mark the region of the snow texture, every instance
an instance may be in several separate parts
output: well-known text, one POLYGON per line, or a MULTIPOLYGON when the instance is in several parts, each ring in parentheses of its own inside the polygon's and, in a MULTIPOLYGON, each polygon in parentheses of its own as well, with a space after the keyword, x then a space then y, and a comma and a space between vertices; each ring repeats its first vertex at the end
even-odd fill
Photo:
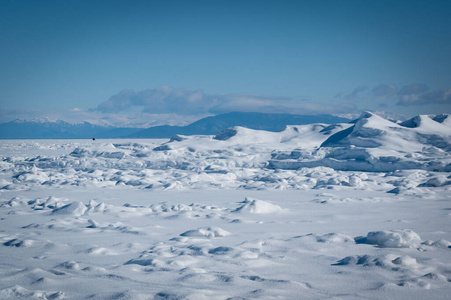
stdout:
POLYGON ((328 299, 448 299, 451 292, 451 204, 450 116, 418 116, 402 123, 393 123, 366 111, 352 123, 287 126, 278 133, 234 127, 214 135, 198 136, 178 135, 169 140, 0 140, 0 299, 328 299))

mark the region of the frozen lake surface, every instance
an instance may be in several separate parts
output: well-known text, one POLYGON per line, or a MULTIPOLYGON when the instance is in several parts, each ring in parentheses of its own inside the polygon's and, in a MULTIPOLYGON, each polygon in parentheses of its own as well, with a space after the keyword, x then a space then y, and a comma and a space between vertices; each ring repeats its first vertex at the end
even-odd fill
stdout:
POLYGON ((177 136, 170 140, 0 140, 0 298, 81 299, 438 299, 449 299, 451 292, 451 130, 449 117, 420 116, 401 124, 392 123, 366 112, 355 124, 289 126, 281 132, 265 132, 236 127, 213 136, 177 136))

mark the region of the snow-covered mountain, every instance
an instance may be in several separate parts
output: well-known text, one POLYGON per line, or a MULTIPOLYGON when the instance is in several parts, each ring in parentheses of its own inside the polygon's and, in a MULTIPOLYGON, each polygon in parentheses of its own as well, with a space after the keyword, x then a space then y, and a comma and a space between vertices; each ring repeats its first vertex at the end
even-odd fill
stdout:
POLYGON ((96 125, 86 122, 76 124, 72 124, 61 120, 56 120, 54 121, 46 119, 40 120, 28 120, 19 119, 6 123, 0 124, 0 138, 5 139, 50 139, 57 138, 59 139, 64 138, 68 139, 77 138, 92 138, 102 132, 105 132, 112 129, 112 127, 108 127, 96 125))
POLYGON ((134 138, 169 138, 176 134, 187 135, 213 135, 221 131, 231 127, 238 126, 260 130, 277 131, 283 128, 287 125, 302 125, 316 123, 325 123, 330 124, 351 121, 348 119, 327 114, 319 115, 305 115, 283 114, 253 113, 251 112, 233 112, 204 118, 186 126, 158 126, 149 128, 128 136, 134 138))
POLYGON ((198 134, 215 134, 220 131, 233 126, 242 126, 250 128, 273 131, 278 130, 287 125, 298 125, 314 123, 328 123, 345 122, 349 120, 331 115, 302 115, 280 114, 246 113, 241 113, 230 113, 204 118, 186 126, 172 126, 168 125, 151 127, 147 129, 137 128, 118 128, 110 126, 95 125, 87 122, 76 124, 72 124, 59 120, 40 119, 34 120, 26 120, 18 119, 11 122, 0 124, 0 139, 50 139, 57 138, 61 139, 98 138, 169 138, 177 134, 189 135, 198 134))
POLYGON ((238 126, 226 129, 213 136, 190 136, 176 135, 168 142, 155 149, 159 151, 164 151, 173 160, 179 160, 180 165, 186 167, 194 161, 185 162, 183 156, 191 156, 194 151, 199 160, 194 165, 199 166, 203 164, 203 158, 210 156, 210 151, 224 151, 224 147, 237 156, 243 155, 234 148, 258 148, 255 155, 259 157, 251 160, 255 167, 266 166, 273 169, 282 169, 297 170, 302 168, 329 167, 336 170, 355 171, 390 171, 412 169, 451 171, 451 159, 449 155, 451 148, 451 119, 448 115, 430 116, 418 116, 399 124, 384 119, 370 112, 364 112, 358 119, 348 123, 326 124, 322 123, 286 126, 283 130, 275 132, 256 130, 238 126))
POLYGON ((422 149, 424 145, 431 145, 440 148, 449 150, 451 146, 448 139, 451 134, 451 119, 446 115, 431 116, 425 115, 417 116, 399 124, 394 123, 369 112, 365 112, 355 121, 355 125, 351 127, 346 131, 342 131, 330 137, 322 146, 327 146, 331 147, 355 145, 354 146, 373 148, 380 147, 403 151, 409 151, 414 150, 418 151, 422 149))
POLYGON ((445 114, 434 116, 423 115, 415 117, 399 124, 384 119, 370 112, 363 112, 359 118, 353 121, 353 125, 332 134, 318 146, 318 150, 313 153, 314 159, 297 158, 284 154, 281 158, 277 156, 269 163, 276 168, 296 169, 306 167, 325 166, 341 170, 380 171, 392 171, 402 169, 421 169, 451 171, 451 162, 448 154, 451 150, 451 117, 445 114))

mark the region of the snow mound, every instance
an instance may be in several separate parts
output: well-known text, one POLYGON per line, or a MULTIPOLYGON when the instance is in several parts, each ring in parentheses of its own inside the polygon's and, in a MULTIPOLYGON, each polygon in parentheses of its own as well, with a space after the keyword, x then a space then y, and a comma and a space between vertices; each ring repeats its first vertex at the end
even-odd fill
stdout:
POLYGON ((94 246, 88 249, 83 253, 86 253, 92 255, 117 255, 117 253, 107 248, 94 246))
MULTIPOLYGON (((122 151, 118 150, 114 144, 108 143, 109 144, 99 146, 95 149, 92 150, 79 147, 73 150, 70 154, 71 156, 79 158, 90 157, 106 158, 113 159, 120 159, 124 158, 127 154, 128 151, 122 151)), ((117 145, 120 146, 122 145, 117 145)))
POLYGON ((36 166, 32 165, 34 166, 30 169, 19 173, 14 176, 14 179, 20 182, 32 182, 36 183, 41 184, 49 180, 48 174, 47 174, 36 167, 36 166))
POLYGON ((372 266, 380 266, 380 267, 389 265, 391 263, 391 259, 387 259, 386 257, 377 257, 369 255, 357 255, 353 256, 348 256, 340 260, 335 264, 332 265, 341 266, 355 265, 372 266))
POLYGON ((64 215, 81 216, 87 211, 87 207, 81 202, 77 201, 79 202, 73 202, 64 206, 57 208, 52 211, 52 214, 60 215, 64 215))
POLYGON ((231 233, 218 227, 203 227, 205 228, 201 228, 187 231, 181 234, 180 235, 180 236, 187 237, 205 237, 209 238, 222 237, 229 235, 231 233))
POLYGON ((17 197, 13 197, 13 198, 6 202, 0 204, 0 208, 4 207, 8 207, 13 208, 11 207, 16 207, 27 204, 27 202, 17 197))
POLYGON ((31 299, 29 298, 42 299, 64 299, 66 295, 62 292, 50 292, 33 291, 26 289, 19 285, 16 285, 11 287, 0 290, 0 297, 3 299, 11 299, 24 298, 31 299))
POLYGON ((436 176, 429 179, 425 182, 417 186, 420 187, 438 187, 442 186, 451 185, 451 179, 448 178, 448 177, 441 175, 443 176, 436 176))
POLYGON ((421 239, 419 235, 411 230, 407 229, 405 230, 379 231, 369 232, 366 237, 356 237, 355 239, 356 243, 369 244, 377 245, 382 248, 414 248, 418 247, 421 243, 421 239))
POLYGON ((241 213, 244 212, 248 212, 258 214, 265 214, 274 213, 282 211, 282 208, 279 206, 265 201, 246 197, 245 201, 241 202, 243 205, 239 207, 235 210, 233 212, 241 213))
POLYGON ((429 240, 422 243, 422 245, 430 246, 433 247, 446 249, 451 248, 451 242, 447 240, 443 239, 442 239, 435 241, 431 241, 429 240))
POLYGON ((416 259, 409 256, 397 256, 393 254, 386 254, 388 255, 377 256, 367 255, 363 255, 349 256, 344 258, 340 260, 334 265, 338 266, 357 265, 362 265, 368 267, 373 267, 375 266, 390 269, 394 267, 403 267, 407 269, 415 269, 419 267, 419 265, 416 259))
POLYGON ((70 270, 74 270, 75 271, 80 270, 80 266, 77 262, 73 261, 66 261, 56 266, 55 268, 70 270))
POLYGON ((55 209, 59 208, 63 206, 63 199, 58 198, 51 196, 47 198, 38 198, 30 201, 29 200, 27 204, 32 206, 32 208, 36 210, 51 209, 55 209))
POLYGON ((330 233, 326 234, 320 235, 315 235, 317 242, 324 243, 349 243, 354 242, 354 239, 353 238, 346 235, 341 234, 337 233, 330 233))
POLYGON ((404 266, 411 267, 415 268, 418 267, 418 263, 416 259, 409 256, 401 256, 393 260, 392 261, 393 264, 404 266))
POLYGON ((87 206, 87 210, 84 212, 87 213, 92 213, 90 212, 97 213, 105 212, 108 210, 108 206, 104 203, 103 202, 99 203, 93 200, 90 200, 89 204, 87 206))

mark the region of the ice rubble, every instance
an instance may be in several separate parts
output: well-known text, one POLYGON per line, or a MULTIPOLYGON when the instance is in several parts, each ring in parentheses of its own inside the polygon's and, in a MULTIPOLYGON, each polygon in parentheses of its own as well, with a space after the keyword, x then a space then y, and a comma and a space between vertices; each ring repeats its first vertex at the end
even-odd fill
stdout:
POLYGON ((63 292, 50 292, 33 291, 26 289, 19 285, 16 285, 0 290, 0 296, 4 299, 18 298, 27 299, 63 299, 67 297, 63 292))
MULTIPOLYGON (((2 167, 5 172, 10 171, 14 172, 11 182, 3 179, 3 189, 14 189, 37 185, 59 186, 64 185, 95 185, 101 187, 119 185, 134 186, 150 189, 197 189, 205 187, 259 189, 271 188, 282 189, 301 189, 334 186, 348 186, 362 189, 367 185, 357 172, 390 172, 394 174, 400 170, 415 170, 419 172, 451 172, 451 121, 448 115, 432 116, 419 116, 400 124, 389 121, 366 111, 354 123, 329 125, 325 124, 314 124, 299 126, 288 126, 279 132, 269 132, 236 127, 221 132, 214 136, 175 136, 171 140, 161 143, 137 142, 79 143, 68 153, 57 156, 44 156, 20 157, 2 156, 2 167), (323 172, 322 176, 315 176, 319 172, 323 172), (333 171, 330 177, 328 167, 333 171)), ((450 175, 445 174, 432 177, 425 173, 425 177, 416 184, 424 186, 451 185, 450 175)), ((392 187, 393 192, 400 192, 403 187, 392 187)))

